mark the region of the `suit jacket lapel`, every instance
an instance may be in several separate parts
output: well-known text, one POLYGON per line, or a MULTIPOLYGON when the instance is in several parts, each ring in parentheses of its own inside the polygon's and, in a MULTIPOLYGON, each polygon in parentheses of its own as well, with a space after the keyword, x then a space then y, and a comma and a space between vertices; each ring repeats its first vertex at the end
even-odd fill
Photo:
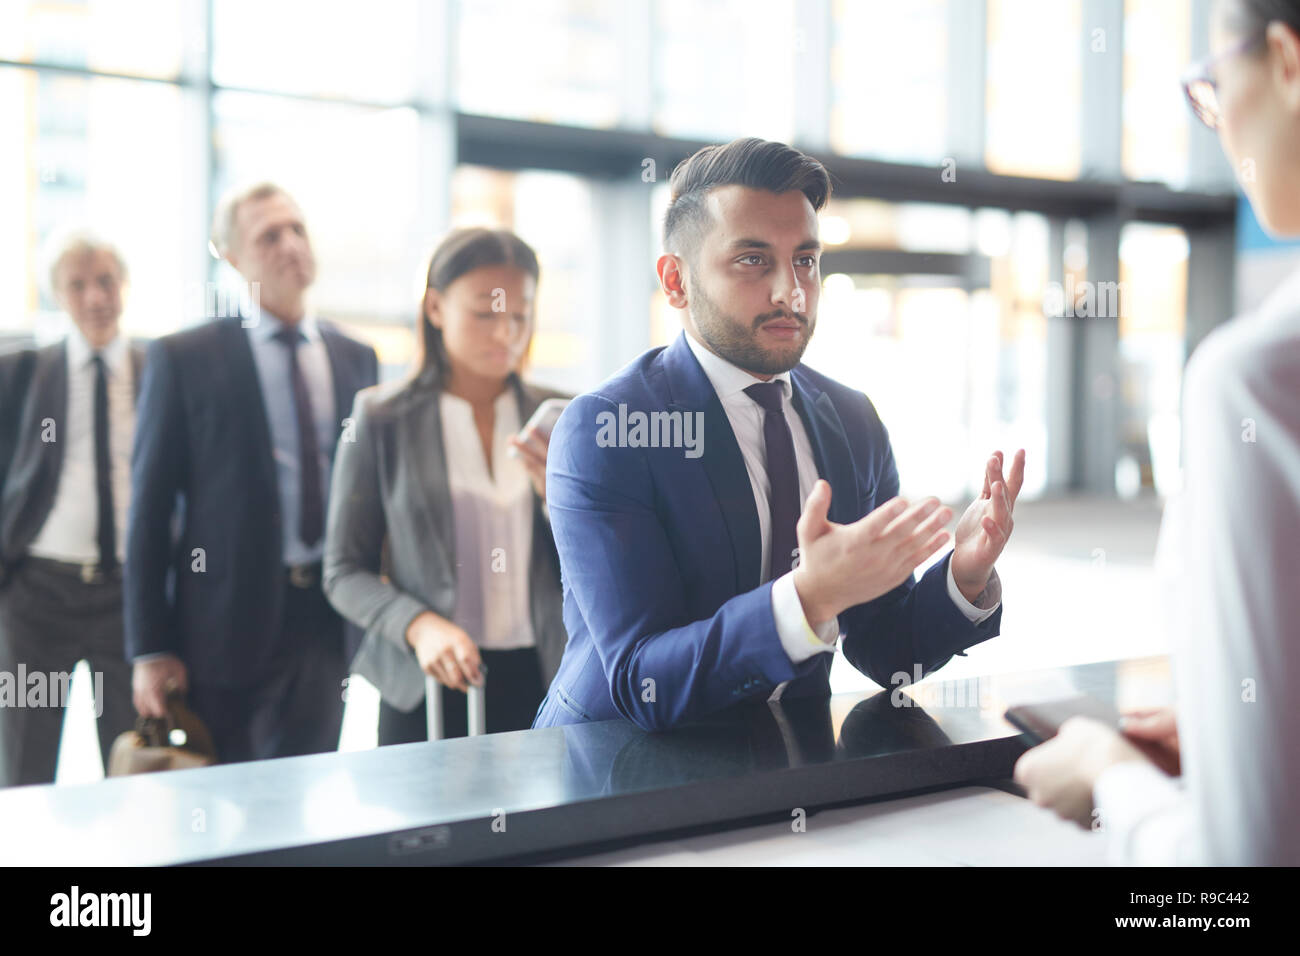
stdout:
POLYGON ((230 369, 237 400, 242 399, 245 404, 244 412, 249 418, 256 443, 256 457, 263 474, 262 480, 267 488, 276 489, 278 485, 267 411, 258 373, 247 331, 243 328, 241 316, 219 319, 227 351, 231 358, 230 369))
MULTIPOLYGON (((512 374, 509 379, 516 396, 519 422, 521 429, 525 425, 542 402, 542 396, 533 388, 525 384, 517 374, 512 374)), ((541 500, 534 491, 534 515, 535 521, 539 518, 545 520, 541 500)))
POLYGON ((142 374, 146 351, 145 343, 135 341, 131 341, 127 343, 132 372, 133 402, 138 402, 142 374))
POLYGON ((701 459, 722 513, 729 535, 734 561, 737 594, 759 586, 761 571, 761 533, 752 488, 742 454, 722 405, 706 375, 688 346, 684 331, 662 354, 670 393, 669 408, 687 413, 702 411, 704 415, 704 445, 701 459))
POLYGON ((512 387, 516 395, 519 414, 520 427, 522 428, 541 403, 542 399, 539 393, 533 388, 525 384, 518 376, 512 374, 510 378, 512 387))
POLYGON ((322 322, 318 325, 329 361, 335 406, 335 443, 330 450, 330 458, 333 459, 338 439, 342 436, 343 422, 351 413, 352 399, 357 390, 351 369, 344 365, 340 338, 333 328, 322 322))
POLYGON ((37 505, 33 509, 42 523, 52 503, 63 461, 68 427, 67 413, 68 377, 67 349, 66 342, 50 348, 43 348, 38 351, 30 388, 32 397, 23 431, 28 437, 29 444, 18 452, 17 460, 27 459, 34 462, 37 505), (42 423, 47 417, 55 423, 54 441, 43 441, 44 429, 42 423))
POLYGON ((434 371, 427 368, 408 388, 407 399, 412 405, 409 411, 395 418, 400 433, 396 444, 413 471, 412 488, 421 492, 413 499, 412 520, 423 526, 442 554, 443 567, 455 569, 455 546, 448 470, 439 399, 441 389, 434 371))
POLYGON ((851 453, 842 423, 828 395, 811 383, 798 366, 791 373, 792 403, 805 425, 814 454, 819 475, 831 485, 832 492, 828 518, 835 523, 848 523, 856 519, 857 500, 856 481, 851 453))

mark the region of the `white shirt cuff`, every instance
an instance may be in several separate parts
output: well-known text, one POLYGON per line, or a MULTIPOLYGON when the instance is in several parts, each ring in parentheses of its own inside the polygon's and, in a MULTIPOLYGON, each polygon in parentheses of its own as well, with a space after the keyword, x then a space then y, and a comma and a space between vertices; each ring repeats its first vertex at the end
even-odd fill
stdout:
POLYGON ((966 618, 973 623, 980 623, 992 615, 999 608, 1002 591, 998 574, 995 567, 991 573, 985 588, 977 597, 977 603, 972 603, 965 598, 957 587, 951 565, 951 559, 948 559, 947 585, 949 597, 966 618))
POLYGON ((131 663, 136 663, 148 661, 166 657, 177 658, 178 660, 178 655, 172 652, 153 652, 140 655, 132 659, 131 663))
POLYGON ((1093 788, 1093 802, 1100 815, 1101 829, 1108 834, 1107 860, 1113 865, 1195 865, 1197 853, 1194 837, 1196 832, 1189 799, 1177 781, 1145 760, 1127 760, 1110 765, 1098 775, 1093 788))
POLYGON ((822 623, 815 631, 806 619, 793 579, 793 572, 788 572, 773 582, 772 591, 772 609, 779 638, 792 663, 799 664, 817 653, 834 652, 840 632, 838 616, 822 623))

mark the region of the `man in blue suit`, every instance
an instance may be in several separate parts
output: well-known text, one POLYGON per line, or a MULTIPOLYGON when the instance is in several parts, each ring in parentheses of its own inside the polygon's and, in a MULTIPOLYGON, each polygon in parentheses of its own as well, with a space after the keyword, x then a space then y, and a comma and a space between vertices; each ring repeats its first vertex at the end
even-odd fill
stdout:
POLYGON ((533 726, 542 727, 622 717, 648 730, 666 729, 758 694, 771 698, 829 694, 830 662, 839 636, 850 663, 885 687, 913 680, 999 632, 1001 587, 994 565, 1012 530, 1012 509, 1023 480, 1023 449, 1005 477, 1000 451, 987 461, 983 492, 956 524, 953 551, 916 581, 912 571, 947 542, 951 511, 934 499, 903 501, 887 431, 868 398, 799 363, 816 324, 820 278, 817 212, 829 198, 830 181, 820 162, 784 144, 745 139, 701 150, 674 171, 658 274, 668 302, 683 313, 684 332, 668 347, 649 350, 595 390, 571 402, 551 435, 547 477, 549 512, 561 562, 569 644, 533 726))

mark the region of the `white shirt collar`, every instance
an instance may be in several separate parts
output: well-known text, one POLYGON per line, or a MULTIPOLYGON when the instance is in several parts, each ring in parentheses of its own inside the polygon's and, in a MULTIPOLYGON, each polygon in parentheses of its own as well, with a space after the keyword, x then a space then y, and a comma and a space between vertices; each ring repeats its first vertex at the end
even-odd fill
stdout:
MULTIPOLYGON (((90 345, 78 327, 69 320, 70 330, 66 340, 67 358, 69 371, 81 369, 90 363, 95 351, 90 345)), ((127 367, 128 356, 126 340, 120 331, 101 351, 108 373, 114 376, 124 372, 127 367)))
MULTIPOLYGON (((513 388, 508 386, 493 400, 494 415, 498 417, 511 415, 512 410, 516 417, 518 408, 513 388)), ((440 393, 440 397, 444 402, 456 405, 472 418, 474 408, 468 400, 443 389, 440 393)))
MULTIPOLYGON (((714 353, 684 330, 683 334, 718 396, 724 402, 749 386, 764 381, 714 353)), ((783 398, 787 401, 791 400, 792 386, 789 370, 775 375, 772 380, 783 382, 783 398)))
MULTIPOLYGON (((279 330, 286 327, 287 323, 270 312, 255 306, 250 306, 246 317, 249 323, 246 327, 250 335, 267 341, 279 330)), ((319 327, 316 318, 308 311, 297 324, 297 328, 305 337, 308 342, 317 342, 320 337, 319 327)))

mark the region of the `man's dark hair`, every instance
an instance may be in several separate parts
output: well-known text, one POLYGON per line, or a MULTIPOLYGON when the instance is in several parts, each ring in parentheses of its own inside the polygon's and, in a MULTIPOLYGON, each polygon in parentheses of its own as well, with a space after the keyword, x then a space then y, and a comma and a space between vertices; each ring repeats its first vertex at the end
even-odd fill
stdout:
POLYGON ((710 217, 704 202, 711 189, 727 185, 738 185, 780 193, 796 190, 803 192, 816 212, 821 210, 830 197, 831 185, 828 173, 819 161, 795 148, 785 144, 750 137, 735 140, 726 144, 705 147, 678 165, 671 176, 671 197, 664 219, 664 246, 666 251, 692 255, 706 230, 710 217))

